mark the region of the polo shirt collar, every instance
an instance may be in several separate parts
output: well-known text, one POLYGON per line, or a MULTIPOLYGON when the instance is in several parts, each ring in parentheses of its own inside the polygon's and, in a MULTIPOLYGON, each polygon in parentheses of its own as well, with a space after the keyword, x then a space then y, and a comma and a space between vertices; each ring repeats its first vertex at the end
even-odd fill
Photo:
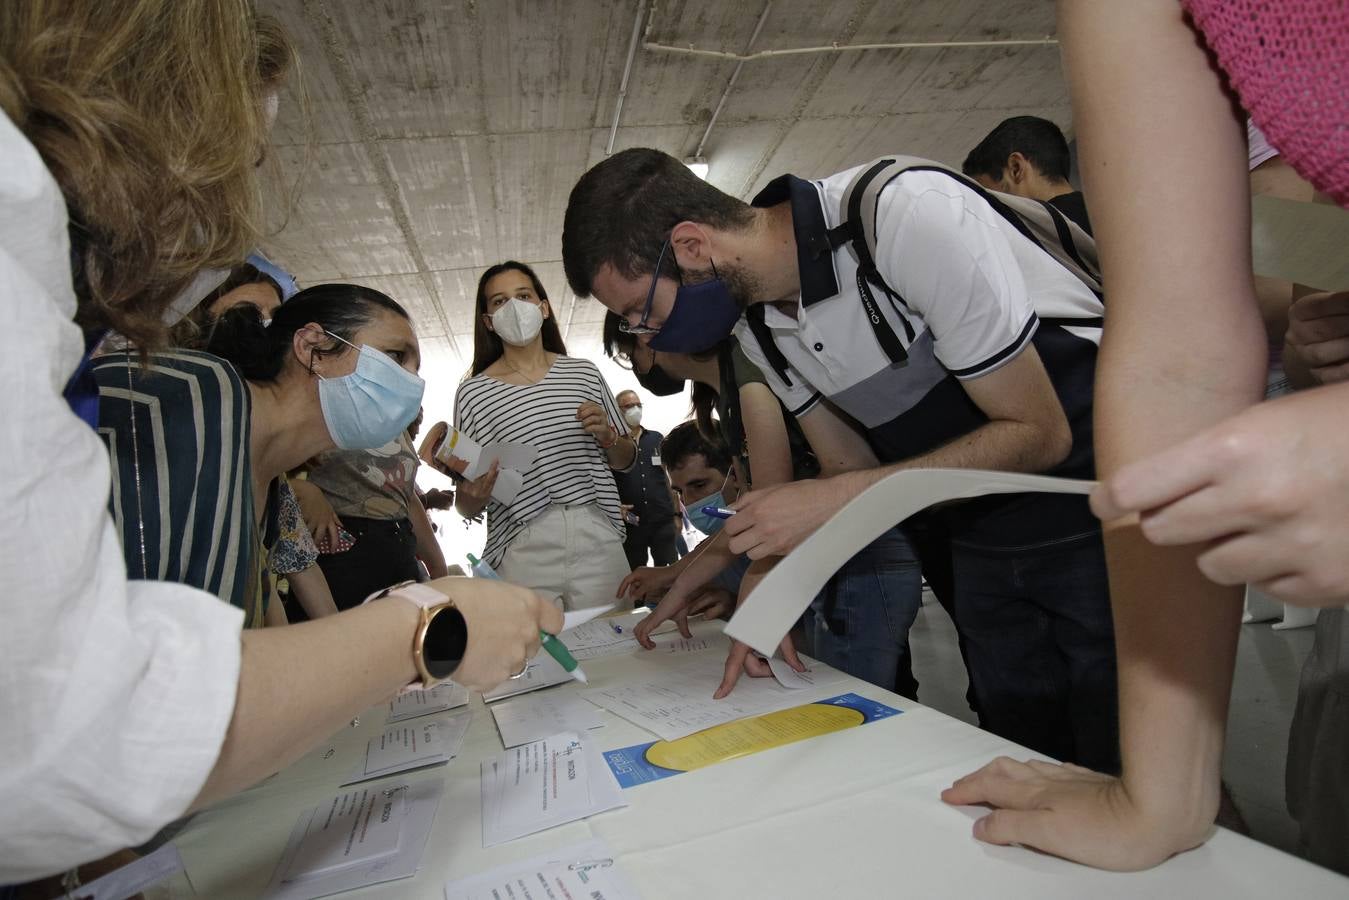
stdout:
POLYGON ((839 287, 833 264, 833 251, 828 234, 828 225, 819 192, 814 183, 786 173, 771 181, 752 199, 751 204, 756 207, 770 207, 790 199, 797 254, 801 289, 800 304, 805 307, 837 295, 839 287))

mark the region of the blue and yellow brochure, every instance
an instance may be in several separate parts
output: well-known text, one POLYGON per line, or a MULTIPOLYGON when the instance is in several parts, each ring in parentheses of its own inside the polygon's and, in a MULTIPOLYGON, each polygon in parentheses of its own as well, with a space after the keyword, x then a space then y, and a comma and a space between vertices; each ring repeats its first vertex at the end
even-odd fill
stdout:
POLYGON ((627 788, 798 741, 900 715, 901 711, 851 692, 824 700, 712 727, 673 741, 657 741, 606 752, 604 756, 620 785, 627 788))

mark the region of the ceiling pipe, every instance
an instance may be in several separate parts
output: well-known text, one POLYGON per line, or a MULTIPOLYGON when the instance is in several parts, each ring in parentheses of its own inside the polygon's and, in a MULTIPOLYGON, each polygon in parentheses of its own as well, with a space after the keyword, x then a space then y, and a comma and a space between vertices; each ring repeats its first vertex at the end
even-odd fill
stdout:
MULTIPOLYGON (((710 118, 707 126, 694 154, 695 157, 702 157, 705 145, 712 130, 728 99, 746 60, 749 56, 742 54, 742 58, 737 63, 730 77, 725 89, 710 118)), ((772 8, 772 2, 769 0, 766 4, 745 48, 745 54, 749 54, 763 27, 772 8)))
POLYGON ((634 22, 626 61, 621 80, 610 132, 605 152, 606 157, 612 154, 626 94, 630 75, 641 34, 641 27, 646 5, 646 0, 639 0, 638 7, 634 22))
POLYGON ((1007 39, 968 41, 897 42, 843 45, 835 44, 822 46, 766 50, 750 53, 737 53, 696 48, 691 45, 684 47, 647 42, 642 43, 643 49, 650 51, 698 56, 742 62, 781 56, 872 50, 962 48, 1037 46, 1055 46, 1059 43, 1058 39, 1048 37, 1040 39, 1007 39))

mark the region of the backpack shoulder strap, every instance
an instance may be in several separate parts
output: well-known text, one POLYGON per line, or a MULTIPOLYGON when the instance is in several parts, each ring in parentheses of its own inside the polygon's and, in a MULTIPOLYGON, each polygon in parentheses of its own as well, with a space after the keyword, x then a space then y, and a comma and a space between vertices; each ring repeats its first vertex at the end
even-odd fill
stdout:
POLYGON ((939 172, 959 182, 982 197, 1001 216, 1020 233, 1066 268, 1099 298, 1103 291, 1095 240, 1048 203, 989 190, 956 170, 916 157, 896 155, 880 158, 864 166, 846 187, 840 205, 840 226, 835 230, 844 235, 861 269, 869 271, 869 277, 883 285, 876 267, 876 212, 880 192, 895 178, 908 171, 926 171, 939 172))
POLYGON ((764 304, 752 304, 745 310, 745 318, 756 341, 773 370, 782 381, 790 387, 793 383, 788 373, 789 363, 785 356, 777 346, 764 318, 764 304))

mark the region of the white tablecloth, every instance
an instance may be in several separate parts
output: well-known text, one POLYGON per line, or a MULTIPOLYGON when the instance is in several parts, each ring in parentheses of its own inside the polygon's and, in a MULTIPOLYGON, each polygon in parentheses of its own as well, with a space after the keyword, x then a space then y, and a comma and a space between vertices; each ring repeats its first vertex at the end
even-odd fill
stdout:
MULTIPOLYGON (((418 877, 354 892, 361 897, 441 898, 444 882, 595 837, 606 840, 619 864, 646 898, 854 898, 925 897, 1126 898, 1349 897, 1349 880, 1231 832, 1219 831, 1206 845, 1143 873, 1123 874, 1098 871, 1025 850, 984 845, 971 838, 971 824, 984 810, 947 807, 938 795, 953 780, 1004 752, 1024 759, 1028 753, 999 738, 863 682, 844 677, 845 688, 801 692, 801 703, 850 691, 904 710, 904 714, 626 790, 631 806, 486 850, 481 842, 479 761, 502 751, 491 715, 474 696, 474 718, 461 754, 446 766, 401 777, 443 777, 446 787, 418 877)), ((258 786, 199 815, 175 838, 192 884, 200 896, 254 898, 262 894, 298 815, 334 793, 384 722, 387 710, 380 707, 300 762, 258 786)), ((661 664, 660 656, 641 653, 586 661, 592 688, 638 677, 661 664)), ((606 751, 654 740, 652 735, 603 710, 606 726, 589 734, 606 751)), ((720 632, 717 624, 695 626, 706 636, 720 632)), ((191 896, 184 885, 170 894, 191 896)))

